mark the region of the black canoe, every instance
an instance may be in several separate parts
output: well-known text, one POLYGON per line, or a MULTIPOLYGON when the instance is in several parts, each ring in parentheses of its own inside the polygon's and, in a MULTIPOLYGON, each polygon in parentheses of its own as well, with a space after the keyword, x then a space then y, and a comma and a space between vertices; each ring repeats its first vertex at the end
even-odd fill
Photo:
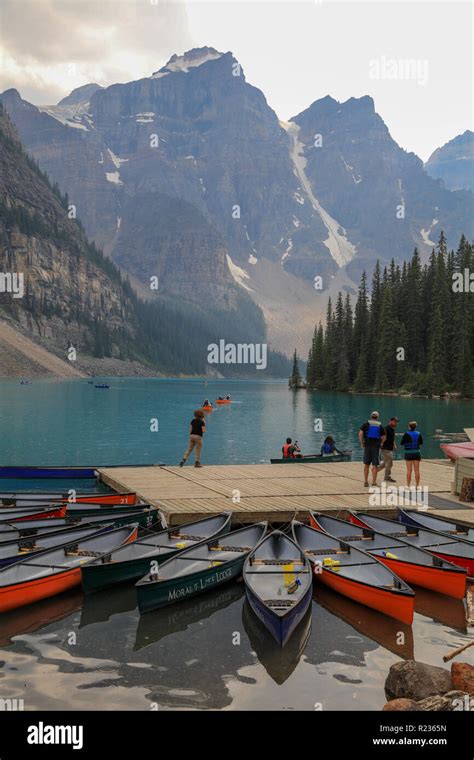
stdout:
POLYGON ((266 627, 280 646, 284 646, 304 616, 311 602, 312 592, 312 572, 307 558, 294 541, 280 531, 274 531, 265 538, 250 554, 245 563, 244 570, 244 579, 248 601, 253 611, 266 627))
POLYGON ((313 565, 315 578, 339 593, 410 625, 413 621, 414 607, 414 592, 408 585, 373 556, 352 546, 348 543, 328 535, 296 521, 292 521, 292 529, 295 540, 313 565))
POLYGON ((201 543, 187 550, 182 551, 173 558, 161 565, 156 573, 149 573, 136 584, 138 605, 141 614, 191 597, 217 587, 241 575, 244 562, 249 553, 263 537, 267 528, 267 523, 263 522, 234 531, 225 536, 201 543))
POLYGON ((117 513, 108 511, 100 514, 81 517, 77 516, 72 517, 67 515, 63 518, 33 519, 23 519, 0 523, 0 544, 6 540, 11 540, 29 535, 38 535, 42 533, 92 525, 113 524, 116 528, 136 522, 140 528, 149 529, 154 527, 161 519, 159 510, 152 508, 146 508, 139 511, 130 511, 117 513))
POLYGON ((232 512, 224 513, 158 532, 119 548, 107 556, 105 561, 100 557, 83 568, 82 579, 82 586, 85 593, 92 593, 113 585, 127 581, 139 579, 149 571, 152 563, 161 567, 164 562, 183 550, 191 547, 204 540, 223 535, 229 533, 232 512))

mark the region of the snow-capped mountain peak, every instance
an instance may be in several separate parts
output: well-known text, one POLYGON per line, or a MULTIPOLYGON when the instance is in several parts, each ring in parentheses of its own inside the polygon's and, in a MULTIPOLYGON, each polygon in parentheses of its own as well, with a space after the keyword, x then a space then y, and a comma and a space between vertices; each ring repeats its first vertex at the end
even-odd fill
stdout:
POLYGON ((196 48, 186 52, 182 55, 174 54, 169 60, 165 66, 153 73, 152 78, 159 78, 165 76, 170 73, 179 72, 187 73, 190 68, 195 68, 209 61, 220 58, 223 54, 211 47, 204 47, 200 48, 196 48))

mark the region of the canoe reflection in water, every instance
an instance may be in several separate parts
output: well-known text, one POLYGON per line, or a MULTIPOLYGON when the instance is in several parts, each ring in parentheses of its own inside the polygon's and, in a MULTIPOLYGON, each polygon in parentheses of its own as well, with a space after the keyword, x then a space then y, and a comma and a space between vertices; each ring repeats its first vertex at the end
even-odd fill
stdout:
POLYGON ((283 648, 278 644, 270 633, 261 623, 252 610, 246 598, 242 610, 242 620, 244 629, 249 639, 252 648, 255 652, 259 661, 276 684, 281 685, 291 676, 298 664, 310 637, 311 631, 312 610, 310 605, 304 616, 283 648))
POLYGON ((314 600, 332 614, 343 620, 358 632, 368 639, 380 645, 405 660, 414 659, 414 640, 412 627, 356 602, 325 587, 321 584, 317 584, 314 588, 313 595, 314 600))
POLYGON ((0 647, 11 645, 13 637, 25 634, 33 633, 72 614, 80 609, 83 598, 82 592, 76 588, 69 592, 2 614, 0 626, 0 647))
POLYGON ((243 583, 233 582, 218 590, 212 591, 208 594, 182 601, 179 605, 162 608, 139 618, 134 649, 136 651, 155 643, 172 634, 185 631, 191 626, 210 617, 215 613, 231 605, 244 595, 243 583))
POLYGON ((133 582, 123 584, 119 586, 106 589, 91 595, 84 595, 79 627, 80 629, 92 624, 107 622, 115 615, 131 612, 136 609, 136 594, 133 582))

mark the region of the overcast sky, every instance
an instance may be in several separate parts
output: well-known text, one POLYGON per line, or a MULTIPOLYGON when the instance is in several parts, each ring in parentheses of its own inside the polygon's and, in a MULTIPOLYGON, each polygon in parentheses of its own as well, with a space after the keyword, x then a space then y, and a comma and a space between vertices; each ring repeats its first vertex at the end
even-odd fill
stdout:
POLYGON ((241 63, 248 81, 263 90, 268 101, 282 120, 298 114, 315 100, 328 94, 341 101, 353 96, 373 95, 377 110, 400 145, 426 160, 434 149, 472 126, 472 6, 469 0, 372 2, 329 0, 286 0, 262 2, 217 0, 213 2, 150 0, 0 0, 0 91, 15 86, 24 98, 36 104, 54 104, 77 86, 93 81, 106 85, 145 77, 163 65, 174 52, 181 53, 192 47, 210 45, 224 52, 231 50, 241 63))

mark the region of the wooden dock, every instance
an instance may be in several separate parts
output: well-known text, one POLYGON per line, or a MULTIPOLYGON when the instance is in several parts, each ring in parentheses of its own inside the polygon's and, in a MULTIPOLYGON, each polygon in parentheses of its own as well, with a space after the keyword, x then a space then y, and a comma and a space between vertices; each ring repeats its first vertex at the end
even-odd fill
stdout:
MULTIPOLYGON (((374 498, 363 485, 362 462, 303 464, 210 465, 199 469, 189 465, 182 468, 171 466, 102 468, 98 470, 101 480, 118 491, 135 491, 145 501, 159 508, 171 526, 228 510, 235 512, 235 522, 248 523, 264 520, 274 523, 286 523, 293 519, 307 519, 309 510, 326 511, 336 514, 348 509, 371 510, 390 516, 394 514, 395 507, 375 504, 374 498)), ((447 459, 422 461, 422 485, 429 487, 429 496, 437 497, 438 505, 435 513, 474 525, 474 508, 460 502, 450 491, 455 469, 447 459)), ((405 484, 405 463, 397 460, 392 471, 397 486, 405 484)))

